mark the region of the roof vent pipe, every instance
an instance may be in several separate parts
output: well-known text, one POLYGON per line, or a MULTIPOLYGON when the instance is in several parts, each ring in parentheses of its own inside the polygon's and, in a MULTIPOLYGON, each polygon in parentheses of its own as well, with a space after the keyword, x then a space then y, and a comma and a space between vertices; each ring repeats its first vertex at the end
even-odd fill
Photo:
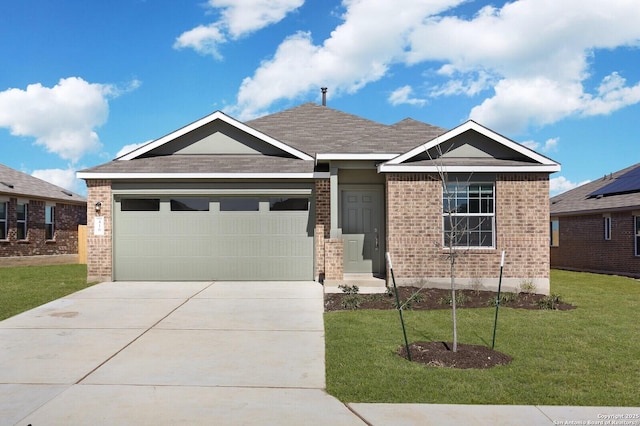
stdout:
POLYGON ((323 87, 321 88, 322 94, 322 106, 326 106, 326 99, 327 87, 323 87))

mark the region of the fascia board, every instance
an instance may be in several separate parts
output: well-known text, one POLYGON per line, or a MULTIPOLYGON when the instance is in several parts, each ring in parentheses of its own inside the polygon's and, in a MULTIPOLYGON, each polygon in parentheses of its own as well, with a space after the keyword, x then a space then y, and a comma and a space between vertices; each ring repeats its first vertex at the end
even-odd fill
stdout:
POLYGON ((425 173, 480 173, 503 172, 539 172, 552 173, 560 171, 560 165, 556 164, 548 165, 516 166, 417 166, 393 165, 385 163, 378 166, 378 172, 382 173, 397 172, 406 173, 410 172, 425 173))
POLYGON ((163 145, 196 129, 212 122, 218 119, 244 132, 278 148, 302 160, 310 161, 314 159, 307 154, 266 135, 251 127, 234 119, 220 111, 217 111, 209 115, 160 138, 145 145, 117 159, 117 160, 122 161, 130 160, 138 157, 143 154, 163 145))
POLYGON ((135 180, 164 179, 178 180, 191 179, 299 179, 330 178, 330 172, 296 173, 101 173, 77 172, 76 177, 81 179, 135 180))
POLYGON ((375 154, 353 154, 345 153, 325 153, 321 154, 316 154, 316 161, 339 160, 390 160, 397 157, 398 154, 391 153, 375 154))
POLYGON ((544 165, 559 165, 556 162, 529 149, 471 120, 469 120, 446 133, 435 138, 389 161, 388 164, 400 164, 411 158, 463 133, 469 130, 473 130, 527 157, 544 165))

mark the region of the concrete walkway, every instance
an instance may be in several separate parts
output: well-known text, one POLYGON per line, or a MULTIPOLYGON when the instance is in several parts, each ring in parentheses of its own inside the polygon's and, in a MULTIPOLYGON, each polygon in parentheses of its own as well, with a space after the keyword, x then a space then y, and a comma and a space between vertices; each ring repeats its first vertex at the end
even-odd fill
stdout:
POLYGON ((311 282, 288 283, 119 282, 100 284, 0 322, 0 425, 173 425, 180 424, 253 425, 333 425, 562 424, 566 421, 606 421, 605 416, 640 413, 640 409, 624 408, 421 405, 417 404, 343 404, 325 392, 323 307, 321 286, 311 282))

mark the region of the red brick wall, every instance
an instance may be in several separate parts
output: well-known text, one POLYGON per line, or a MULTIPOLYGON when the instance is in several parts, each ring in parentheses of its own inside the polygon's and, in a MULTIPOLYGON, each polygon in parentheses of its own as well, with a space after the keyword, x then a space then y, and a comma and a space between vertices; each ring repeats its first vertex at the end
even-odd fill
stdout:
POLYGON ((87 249, 88 253, 87 266, 88 281, 110 281, 112 278, 112 212, 111 180, 86 180, 88 190, 87 215, 87 249), (94 218, 99 215, 104 217, 104 236, 98 236, 94 235, 94 218), (95 206, 98 201, 102 203, 100 213, 96 213, 95 206))
POLYGON ((17 241, 17 221, 16 212, 18 198, 9 198, 8 207, 7 240, 0 240, 0 257, 50 255, 78 254, 77 225, 86 224, 86 207, 82 205, 77 205, 56 203, 54 221, 54 240, 45 240, 45 208, 47 201, 26 199, 28 205, 27 210, 27 239, 17 241))
POLYGON ((325 243, 330 237, 330 179, 319 179, 315 181, 315 263, 316 275, 319 277, 325 277, 325 243))
MULTIPOLYGON (((549 280, 549 253, 548 246, 549 218, 548 195, 549 187, 547 174, 498 174, 495 185, 496 207, 496 249, 475 249, 464 251, 456 260, 456 278, 495 278, 499 273, 501 250, 506 250, 504 277, 516 279, 536 279, 549 280)), ((437 174, 388 174, 387 179, 387 250, 391 253, 396 278, 410 279, 450 277, 450 265, 446 250, 442 248, 442 186, 437 174)))
POLYGON ((559 217, 559 247, 551 247, 551 267, 558 268, 625 275, 640 277, 640 257, 635 256, 634 225, 634 217, 632 211, 611 213, 611 240, 604 240, 604 220, 602 214, 563 217, 559 217))

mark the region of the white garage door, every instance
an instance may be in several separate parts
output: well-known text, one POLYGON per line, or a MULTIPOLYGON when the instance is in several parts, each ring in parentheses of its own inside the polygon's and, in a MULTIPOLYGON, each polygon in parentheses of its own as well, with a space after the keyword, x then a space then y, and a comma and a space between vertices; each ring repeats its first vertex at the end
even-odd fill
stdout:
POLYGON ((114 275, 117 280, 313 280, 313 225, 309 198, 296 196, 249 196, 237 197, 167 196, 134 198, 116 197, 114 221, 114 275))

